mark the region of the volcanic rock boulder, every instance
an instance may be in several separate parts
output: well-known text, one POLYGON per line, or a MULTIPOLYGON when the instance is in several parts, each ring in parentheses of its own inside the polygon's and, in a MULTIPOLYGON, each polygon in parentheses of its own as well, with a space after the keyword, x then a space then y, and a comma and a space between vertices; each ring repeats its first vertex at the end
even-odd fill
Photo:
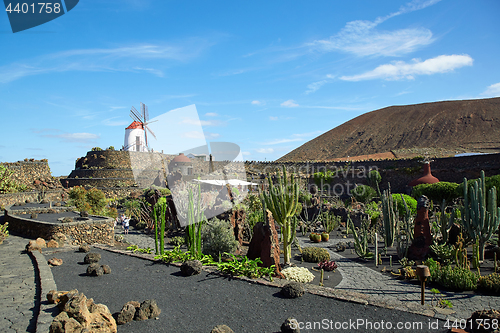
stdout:
POLYGON ((59 246, 59 244, 54 240, 53 239, 49 240, 46 244, 47 248, 58 248, 59 246))
POLYGON ((65 242, 67 239, 67 238, 63 233, 59 232, 58 232, 51 236, 52 240, 56 241, 58 245, 58 247, 64 247, 65 242))
POLYGON ((86 244, 82 244, 81 246, 80 244, 78 251, 81 252, 87 253, 90 252, 90 246, 86 244))
POLYGON ((54 266, 59 266, 63 264, 63 260, 61 259, 59 259, 54 257, 48 260, 48 264, 54 266))
POLYGON ((133 306, 135 305, 130 302, 129 302, 124 305, 119 313, 118 313, 116 321, 118 325, 126 324, 127 323, 133 320, 135 315, 136 311, 139 307, 133 306))
POLYGON ((285 320, 285 321, 281 326, 281 332, 284 333, 300 333, 298 322, 295 318, 290 317, 285 320))
POLYGON ((234 332, 231 328, 226 325, 217 325, 212 329, 210 333, 234 333, 234 332))
POLYGON ((99 253, 95 253, 91 252, 85 256, 84 261, 85 264, 90 264, 99 262, 100 258, 101 260, 101 256, 99 253))
POLYGON ((279 268, 280 258, 280 251, 278 235, 274 225, 272 218, 269 218, 269 225, 262 222, 256 223, 253 229, 253 236, 249 245, 247 257, 252 260, 260 257, 263 263, 262 266, 268 268, 275 264, 276 270, 276 274, 282 278, 282 275, 279 268))
POLYGON ((143 302, 142 302, 139 308, 136 312, 134 318, 134 320, 138 321, 145 320, 158 317, 161 312, 157 305, 156 300, 152 299, 150 299, 143 302))
POLYGON ((289 298, 297 298, 303 296, 305 292, 305 290, 302 284, 298 282, 293 281, 283 286, 281 290, 281 293, 284 297, 289 298))
POLYGON ((79 333, 83 332, 116 333, 117 329, 116 322, 106 305, 100 304, 95 304, 92 299, 87 299, 83 293, 71 293, 72 297, 67 300, 61 313, 57 316, 56 316, 51 324, 49 332, 52 333, 79 333))
POLYGON ((100 276, 104 274, 104 269, 97 263, 91 263, 87 268, 87 272, 86 270, 87 275, 92 276, 100 276))
POLYGON ((186 276, 190 276, 200 274, 200 273, 202 269, 202 265, 201 261, 197 260, 188 260, 182 264, 180 269, 183 275, 186 276))
POLYGON ((103 273, 105 274, 109 274, 111 273, 111 269, 108 265, 104 264, 105 265, 101 265, 102 270, 103 268, 103 273))
POLYGON ((44 248, 46 247, 46 243, 44 239, 42 238, 37 238, 36 240, 32 240, 27 244, 25 249, 26 249, 27 252, 39 251, 40 253, 42 252, 42 248, 44 248))

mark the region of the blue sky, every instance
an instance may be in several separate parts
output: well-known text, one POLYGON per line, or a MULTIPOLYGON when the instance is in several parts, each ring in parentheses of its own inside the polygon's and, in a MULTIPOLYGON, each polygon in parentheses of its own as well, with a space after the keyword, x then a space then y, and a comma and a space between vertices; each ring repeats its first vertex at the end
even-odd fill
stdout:
POLYGON ((448 100, 495 97, 500 95, 500 75, 498 61, 500 50, 500 2, 496 0, 345 1, 220 1, 114 0, 84 0, 68 13, 50 22, 22 32, 12 33, 6 13, 0 15, 0 104, 3 139, 0 143, 0 162, 12 162, 26 158, 47 158, 54 176, 68 175, 74 167, 75 160, 93 147, 122 147, 125 126, 130 125, 129 109, 142 102, 148 105, 151 119, 173 109, 195 104, 207 140, 234 142, 240 146, 246 160, 274 160, 315 137, 363 113, 388 106, 448 100))

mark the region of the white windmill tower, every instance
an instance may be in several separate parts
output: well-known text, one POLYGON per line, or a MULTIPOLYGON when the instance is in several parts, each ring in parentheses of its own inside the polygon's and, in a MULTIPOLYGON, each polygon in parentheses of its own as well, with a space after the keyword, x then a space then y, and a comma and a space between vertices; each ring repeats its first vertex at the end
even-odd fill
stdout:
POLYGON ((148 147, 147 136, 147 130, 156 139, 155 135, 147 125, 148 124, 149 116, 147 105, 140 103, 141 108, 141 112, 138 112, 133 105, 130 111, 130 116, 134 121, 125 129, 124 151, 134 151, 145 152, 149 151, 148 147))

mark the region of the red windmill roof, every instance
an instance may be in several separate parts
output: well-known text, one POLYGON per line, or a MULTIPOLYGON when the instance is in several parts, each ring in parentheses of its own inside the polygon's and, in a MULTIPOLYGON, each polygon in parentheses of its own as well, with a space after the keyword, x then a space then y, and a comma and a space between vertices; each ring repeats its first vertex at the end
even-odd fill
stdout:
POLYGON ((133 121, 126 129, 137 129, 139 128, 144 130, 143 124, 137 121, 133 121))

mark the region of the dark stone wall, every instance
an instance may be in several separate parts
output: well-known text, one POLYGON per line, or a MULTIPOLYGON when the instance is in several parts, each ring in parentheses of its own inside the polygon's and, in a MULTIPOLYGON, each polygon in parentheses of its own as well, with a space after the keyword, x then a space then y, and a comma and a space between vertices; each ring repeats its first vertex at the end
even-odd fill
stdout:
POLYGON ((47 160, 41 160, 27 159, 27 160, 10 163, 0 163, 13 172, 13 179, 20 183, 24 185, 29 186, 33 185, 35 180, 40 180, 44 181, 52 178, 51 172, 47 160))
MULTIPOLYGON (((53 235, 59 232, 63 233, 68 239, 68 243, 75 245, 79 245, 84 243, 91 244, 97 243, 102 244, 114 245, 114 228, 113 230, 114 220, 111 218, 100 218, 91 222, 55 223, 40 221, 34 219, 23 217, 23 211, 13 210, 9 207, 5 207, 5 221, 9 223, 9 231, 18 233, 31 238, 36 238, 40 237, 47 240, 51 239, 53 235)), ((63 210, 68 208, 62 208, 58 210, 63 210)))

